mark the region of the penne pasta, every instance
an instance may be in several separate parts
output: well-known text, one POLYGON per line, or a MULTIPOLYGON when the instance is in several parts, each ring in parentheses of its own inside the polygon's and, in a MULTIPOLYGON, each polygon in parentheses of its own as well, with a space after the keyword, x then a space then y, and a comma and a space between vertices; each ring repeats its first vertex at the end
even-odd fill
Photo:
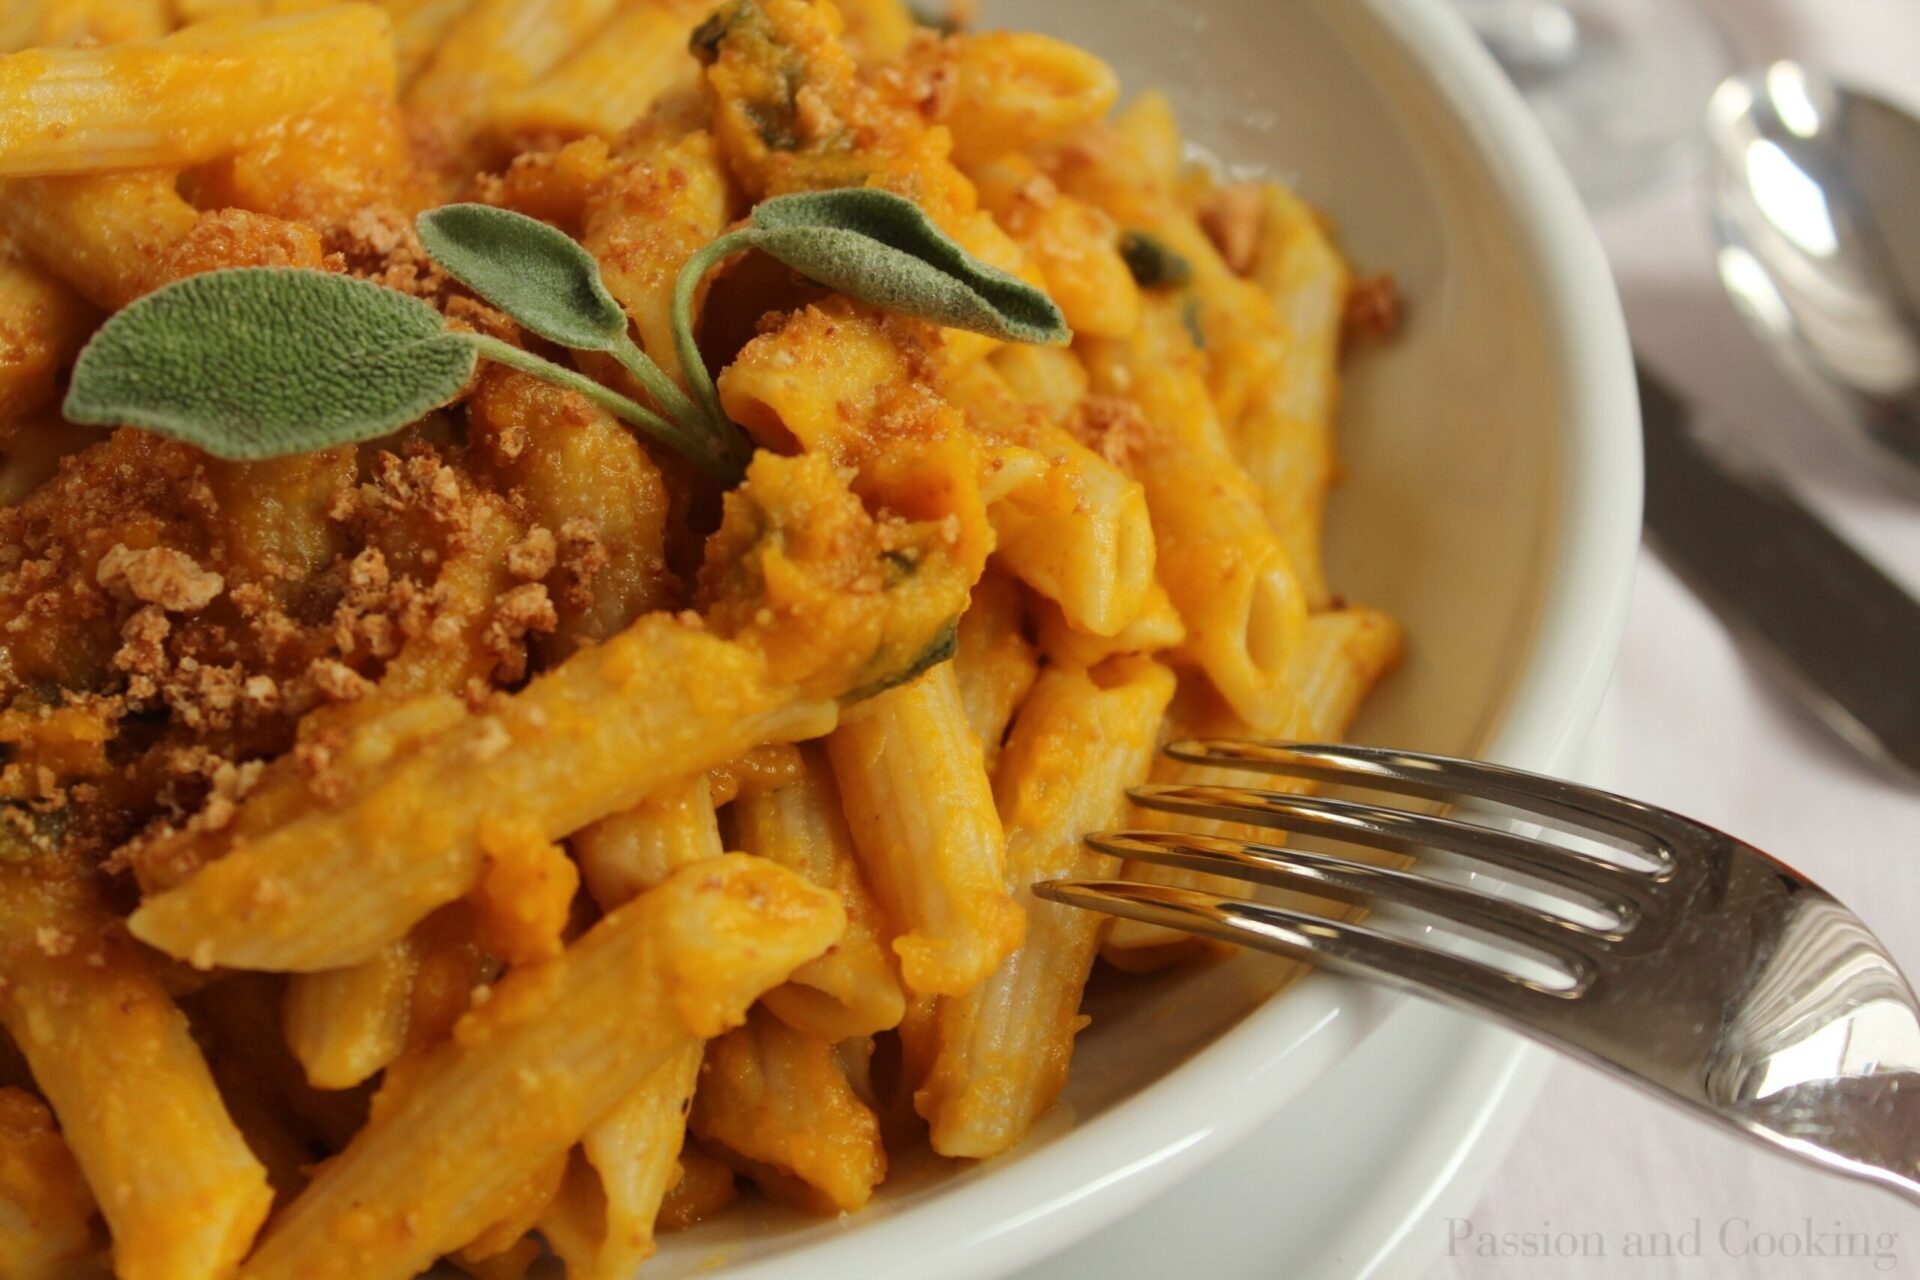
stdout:
MULTIPOLYGON (((705 1048, 695 1042, 668 1057, 586 1131, 553 1204, 539 1220, 540 1230, 567 1267, 570 1280, 628 1280, 652 1252, 662 1206, 678 1177, 688 1114, 705 1048)), ((660 885, 676 872, 721 854, 721 843, 708 778, 702 775, 667 787, 627 812, 609 817, 577 834, 573 843, 590 891, 601 908, 612 910, 660 885)))
POLYGON ((1041 595, 1056 602, 1078 627, 1095 634, 1112 635, 1136 618, 1153 585, 1158 552, 1146 489, 1062 428, 1047 421, 1042 411, 1020 403, 1002 378, 988 366, 974 366, 956 378, 948 391, 953 402, 965 410, 973 430, 991 443, 1016 445, 1039 455, 1045 465, 992 504, 989 514, 995 530, 997 563, 1041 595))
POLYGON ((1179 648, 1187 638, 1186 628, 1165 589, 1155 582, 1141 613, 1115 636, 1095 636, 1075 628, 1060 608, 1045 600, 1038 602, 1033 612, 1038 649, 1050 662, 1084 669, 1095 667, 1110 657, 1127 654, 1155 654, 1179 648))
POLYGON ((824 753, 812 746, 802 747, 799 767, 788 777, 768 782, 746 781, 728 813, 737 847, 785 866, 812 883, 839 893, 849 919, 846 933, 834 951, 797 970, 790 981, 763 996, 764 1007, 792 1027, 820 1040, 837 1041, 871 1034, 897 1025, 904 1013, 905 998, 889 947, 890 923, 870 891, 860 870, 842 804, 824 753))
POLYGON ((42 1092, 47 1096, 112 1234, 121 1280, 219 1280, 246 1252, 272 1201, 267 1178, 233 1123, 182 1014, 161 986, 146 956, 106 930, 110 918, 85 889, 50 878, 31 885, 25 877, 31 866, 15 863, 0 881, 0 1019, 21 1050, 42 1092))
POLYGON ((121 307, 160 283, 159 264, 194 228, 198 214, 177 192, 171 171, 150 171, 108 175, 0 180, 0 222, 16 246, 93 305, 108 309, 121 307))
POLYGON ((94 46, 157 39, 171 30, 172 18, 167 0, 17 0, 8 8, 20 10, 17 17, 0 21, 0 53, 30 47, 94 46))
POLYGON ((349 1089, 367 1080, 394 1062, 407 1047, 413 981, 421 959, 422 942, 414 934, 384 946, 377 954, 356 966, 295 976, 289 985, 284 1017, 286 1042, 313 1086, 325 1089, 349 1089))
POLYGON ((1090 53, 1059 40, 1031 33, 990 32, 958 37, 943 54, 950 58, 956 86, 945 119, 953 134, 955 159, 962 165, 973 165, 1015 151, 1030 150, 1066 135, 1104 115, 1118 97, 1118 82, 1111 69, 1090 53))
POLYGON ((92 1196, 46 1105, 20 1088, 0 1087, 0 1274, 12 1280, 93 1280, 107 1276, 90 1225, 95 1209, 92 1196))
POLYGON ((1026 698, 1038 674, 1038 657, 1025 635, 1026 603, 1018 585, 1002 574, 990 571, 975 586, 968 608, 960 622, 954 667, 968 728, 981 745, 987 772, 993 774, 1014 711, 1026 698))
POLYGON ((1337 465, 1333 440, 1342 323, 1351 276, 1316 214, 1282 186, 1261 183, 1262 231, 1251 278, 1270 298, 1286 324, 1288 336, 1275 371, 1231 431, 1234 450, 1262 494, 1270 522, 1286 548, 1312 609, 1326 609, 1330 596, 1320 558, 1322 514, 1337 465))
POLYGON ((690 1143, 681 1153, 681 1177, 663 1201, 657 1224, 658 1233, 665 1234, 686 1229, 720 1213, 734 1204, 738 1198, 733 1169, 724 1161, 697 1145, 690 1143))
POLYGON ((1024 1137, 1065 1084, 1074 1037, 1085 1024, 1078 1010, 1103 924, 1096 915, 1033 898, 1029 887, 1039 879, 1110 876, 1117 860, 1089 851, 1082 837, 1123 819, 1125 788, 1145 778, 1151 766, 1161 721, 1175 688, 1172 674, 1147 658, 1121 657, 1090 672, 1053 669, 1041 677, 1014 727, 996 790, 1008 834, 1008 874, 1029 917, 1025 941, 983 984, 965 996, 944 998, 937 1004, 936 1056, 914 1102, 929 1123, 934 1150, 942 1155, 984 1158, 1005 1150, 1024 1137))
POLYGON ((397 85, 404 93, 433 58, 446 37, 447 33, 474 4, 474 0, 382 0, 391 22, 397 85))
POLYGON ((876 1115, 854 1095, 830 1041, 798 1031, 770 1013, 755 1009, 743 1025, 710 1043, 688 1123, 693 1132, 741 1158, 742 1167, 770 1196, 822 1215, 862 1209, 885 1176, 887 1164, 876 1115))
POLYGON ((478 136, 490 125, 503 96, 531 85, 560 64, 614 14, 617 0, 474 0, 442 32, 436 52, 408 87, 404 104, 425 126, 430 160, 451 171, 465 166, 478 136))
POLYGON ((1098 337, 1124 337, 1138 327, 1141 292, 1120 251, 1120 230, 1105 212, 1063 192, 1025 155, 1009 155, 971 171, 983 204, 1005 228, 1042 277, 1074 333, 1098 337))
POLYGON ((1122 406, 1104 408, 1089 420, 1090 428, 1108 434, 1124 430, 1133 443, 1131 467, 1143 484, 1159 544, 1159 578, 1185 625, 1187 637, 1180 654, 1201 669, 1256 734, 1268 732, 1292 713, 1293 697, 1286 664, 1299 642, 1306 619, 1306 602, 1282 547, 1268 524, 1259 494, 1231 454, 1199 373, 1197 357, 1173 303, 1155 296, 1147 306, 1141 332, 1123 344, 1089 339, 1086 354, 1094 389, 1122 406))
POLYGON ((0 239, 0 423, 16 424, 47 406, 59 396, 59 381, 98 321, 97 312, 65 285, 0 239))
POLYGON ((663 1205, 678 1180, 689 1105, 695 1094, 704 1048, 697 1042, 670 1055, 585 1132, 558 1198, 538 1222, 542 1233, 567 1267, 570 1280, 629 1280, 641 1263, 653 1254, 663 1205))
POLYGON ((981 748, 968 725, 952 666, 944 663, 909 684, 879 696, 828 737, 826 746, 861 866, 898 933, 892 944, 907 989, 918 994, 962 994, 978 984, 1019 942, 1024 920, 1004 885, 1004 834, 994 806, 981 748))
POLYGON ((620 10, 563 61, 526 86, 501 93, 491 108, 490 127, 504 135, 615 136, 643 117, 654 103, 671 91, 688 91, 698 86, 699 66, 687 49, 688 37, 697 20, 666 0, 642 0, 620 10))
POLYGON ((247 21, 214 21, 192 25, 156 41, 67 50, 33 50, 0 56, 0 176, 78 174, 133 169, 175 169, 220 158, 284 118, 312 109, 330 96, 370 88, 392 90, 393 67, 386 14, 369 4, 348 3, 309 13, 247 21))
MULTIPOLYGON (((1378 611, 1356 608, 1316 615, 1308 622, 1303 642, 1289 661, 1290 679, 1297 696, 1295 719, 1277 736, 1298 741, 1337 740, 1347 729, 1365 695, 1399 659, 1403 642, 1397 624, 1378 611)), ((1155 925, 1115 919, 1102 946, 1102 957, 1117 967, 1135 972, 1156 969, 1220 949, 1217 944, 1155 925)), ((1226 771, 1162 759, 1155 767, 1154 782, 1247 786, 1284 791, 1311 791, 1312 784, 1261 774, 1226 771)), ((1246 898, 1254 887, 1242 881, 1131 861, 1122 870, 1129 879, 1246 898)), ((1172 729, 1176 737, 1247 737, 1249 729, 1228 710, 1198 698, 1201 709, 1172 729)), ((1234 833, 1233 824, 1156 816, 1157 824, 1209 834, 1234 833)), ((1263 829, 1257 838, 1271 843, 1281 836, 1263 829)))
POLYGON ((722 231, 731 217, 729 187, 723 159, 709 134, 692 133, 663 148, 641 150, 617 180, 603 183, 586 202, 582 215, 582 243, 600 263, 606 286, 634 320, 640 344, 662 369, 683 382, 671 322, 673 286, 680 269, 692 254, 722 231))
POLYGON ((845 921, 835 898, 760 860, 732 855, 683 869, 656 890, 606 918, 556 961, 513 973, 444 1043, 387 1085, 367 1126, 283 1214, 275 1230, 238 1273, 244 1280, 408 1278, 498 1221, 528 1170, 562 1156, 591 1124, 653 1071, 683 1050, 742 1021, 753 998, 833 943, 845 921), (502 1093, 522 1095, 525 1105, 503 1110, 496 1104, 502 1093))
POLYGON ((1072 410, 1086 395, 1088 388, 1087 373, 1070 349, 1019 345, 1003 347, 993 353, 987 362, 1021 401, 1040 408, 1056 423, 1064 423, 1072 410))

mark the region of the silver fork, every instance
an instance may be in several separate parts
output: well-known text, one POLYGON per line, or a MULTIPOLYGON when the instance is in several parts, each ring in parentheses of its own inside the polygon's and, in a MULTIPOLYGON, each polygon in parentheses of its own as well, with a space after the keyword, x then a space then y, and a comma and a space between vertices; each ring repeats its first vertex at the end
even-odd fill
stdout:
POLYGON ((1156 830, 1101 833, 1087 843, 1109 854, 1249 881, 1461 929, 1492 945, 1463 953, 1377 927, 1264 903, 1124 880, 1043 882, 1034 891, 1046 898, 1310 961, 1478 1012, 1813 1164, 1886 1186, 1920 1203, 1920 1007, 1906 978, 1860 919, 1818 886, 1754 847, 1675 813, 1565 781, 1464 759, 1351 746, 1205 741, 1173 743, 1166 752, 1178 760, 1430 799, 1494 803, 1629 851, 1617 859, 1450 817, 1346 800, 1232 786, 1154 785, 1130 792, 1144 809, 1326 837, 1403 854, 1440 850, 1570 894, 1585 911, 1537 907, 1409 871, 1251 841, 1156 830))

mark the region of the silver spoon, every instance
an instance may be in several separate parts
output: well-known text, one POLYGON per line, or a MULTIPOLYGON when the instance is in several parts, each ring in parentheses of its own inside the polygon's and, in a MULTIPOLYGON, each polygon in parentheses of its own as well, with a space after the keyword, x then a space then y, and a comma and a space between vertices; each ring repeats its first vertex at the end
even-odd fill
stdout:
POLYGON ((1797 63, 1785 61, 1729 78, 1715 92, 1708 111, 1709 187, 1719 241, 1717 265, 1722 282, 1750 326, 1825 416, 1854 439, 1873 445, 1879 468, 1920 486, 1920 119, 1881 99, 1844 88, 1797 63))

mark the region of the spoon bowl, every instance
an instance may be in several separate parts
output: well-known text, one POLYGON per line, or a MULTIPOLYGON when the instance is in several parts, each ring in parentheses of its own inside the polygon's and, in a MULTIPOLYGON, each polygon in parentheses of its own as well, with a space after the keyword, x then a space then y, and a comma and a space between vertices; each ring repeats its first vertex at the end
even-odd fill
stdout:
POLYGON ((1721 280, 1744 319, 1829 421, 1872 447, 1880 469, 1920 486, 1920 119, 1879 98, 1842 87, 1797 63, 1785 61, 1728 78, 1711 99, 1708 115, 1709 189, 1718 237, 1717 264, 1721 280))

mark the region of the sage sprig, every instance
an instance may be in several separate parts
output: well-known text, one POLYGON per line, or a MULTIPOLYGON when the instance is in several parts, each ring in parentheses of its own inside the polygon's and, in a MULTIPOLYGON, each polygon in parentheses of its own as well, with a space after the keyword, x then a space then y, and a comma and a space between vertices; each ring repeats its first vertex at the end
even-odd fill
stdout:
POLYGON ((755 248, 849 297, 934 322, 1018 342, 1065 343, 1071 336, 1060 310, 1043 291, 968 254, 909 200, 880 190, 849 188, 776 197, 756 205, 747 223, 694 253, 676 278, 670 320, 688 395, 630 338, 626 313, 606 288, 593 257, 556 228, 508 210, 466 203, 430 210, 417 221, 423 246, 439 266, 530 332, 565 348, 606 353, 631 372, 659 409, 650 408, 574 370, 485 334, 447 329, 440 312, 419 299, 345 276, 300 268, 236 268, 198 275, 157 290, 110 317, 76 361, 63 412, 73 422, 141 427, 187 441, 219 457, 251 461, 382 437, 454 399, 484 357, 578 392, 728 484, 740 477, 751 449, 742 430, 727 418, 694 336, 693 297, 707 272, 733 254, 755 248))
POLYGON ((603 284, 597 262, 582 246, 549 224, 497 207, 464 202, 421 213, 415 223, 423 246, 436 264, 534 334, 570 349, 605 352, 621 362, 669 415, 685 424, 696 411, 691 401, 630 338, 627 314, 603 284))
POLYGON ((490 336, 448 329, 440 312, 422 300, 355 278, 308 269, 234 268, 193 276, 146 295, 110 317, 76 359, 63 412, 70 422, 140 427, 186 441, 217 457, 244 461, 284 456, 382 437, 452 400, 468 382, 482 356, 576 391, 694 461, 723 482, 736 478, 744 461, 589 377, 490 336))
POLYGON ((774 197, 753 207, 748 225, 718 238, 689 258, 676 281, 671 314, 682 368, 709 413, 721 415, 717 394, 693 343, 692 304, 699 282, 716 265, 735 253, 755 248, 828 287, 855 299, 949 327, 965 329, 1013 342, 1065 345, 1072 335, 1059 308, 1043 290, 968 253, 909 199, 874 188, 840 188, 774 197))

